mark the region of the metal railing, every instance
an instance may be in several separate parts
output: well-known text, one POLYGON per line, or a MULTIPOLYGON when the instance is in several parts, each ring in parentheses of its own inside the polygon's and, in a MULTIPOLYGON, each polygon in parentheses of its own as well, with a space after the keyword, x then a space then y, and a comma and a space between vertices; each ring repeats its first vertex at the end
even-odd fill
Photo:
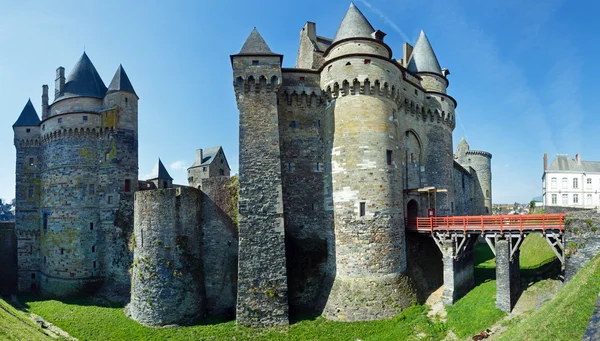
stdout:
POLYGON ((499 215, 477 216, 447 216, 415 218, 405 219, 405 225, 407 230, 425 233, 442 232, 484 233, 489 232, 519 232, 536 231, 545 232, 548 230, 563 232, 566 214, 533 214, 529 215, 499 215))

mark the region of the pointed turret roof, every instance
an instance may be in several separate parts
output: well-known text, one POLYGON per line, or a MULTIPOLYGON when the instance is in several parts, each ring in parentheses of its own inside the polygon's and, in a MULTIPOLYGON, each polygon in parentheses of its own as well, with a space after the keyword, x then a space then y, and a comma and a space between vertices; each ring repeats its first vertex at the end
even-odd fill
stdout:
POLYGON ((154 168, 153 168, 151 177, 147 180, 158 179, 164 179, 173 180, 173 179, 169 174, 159 157, 157 164, 156 164, 154 168))
POLYGON ((407 69, 412 72, 418 73, 419 72, 429 72, 436 73, 442 75, 442 71, 437 58, 429 41, 423 30, 422 29, 413 49, 411 57, 410 57, 407 69))
POLYGON ((464 145, 469 146, 469 145, 464 137, 465 136, 463 136, 460 141, 458 145, 460 146, 464 145))
POLYGON ((261 55, 270 54, 277 55, 272 52, 267 44, 255 27, 245 42, 240 51, 239 55, 248 55, 257 54, 261 55))
POLYGON ((17 120, 13 125, 13 127, 22 126, 39 126, 40 120, 38 115, 30 99, 29 99, 17 120))
POLYGON ((137 95, 122 65, 119 66, 108 88, 107 93, 118 91, 125 91, 130 92, 137 95))
POLYGON ((337 41, 344 39, 361 37, 368 38, 372 38, 372 34, 375 30, 359 9, 352 3, 351 3, 337 31, 333 40, 334 44, 337 41))
POLYGON ((82 96, 91 97, 103 98, 107 89, 104 83, 93 64, 85 52, 83 54, 76 64, 71 72, 67 77, 63 92, 60 98, 71 97, 78 97, 82 96))

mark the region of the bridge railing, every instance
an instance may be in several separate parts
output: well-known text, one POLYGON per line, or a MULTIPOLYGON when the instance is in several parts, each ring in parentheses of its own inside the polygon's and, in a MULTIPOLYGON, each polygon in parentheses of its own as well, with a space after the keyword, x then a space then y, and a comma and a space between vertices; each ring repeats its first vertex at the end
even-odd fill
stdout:
POLYGON ((528 215, 498 215, 476 216, 452 216, 430 217, 416 218, 406 219, 406 229, 410 231, 425 232, 462 232, 466 233, 507 232, 521 232, 535 230, 537 231, 546 232, 546 230, 563 231, 566 214, 532 214, 528 215))

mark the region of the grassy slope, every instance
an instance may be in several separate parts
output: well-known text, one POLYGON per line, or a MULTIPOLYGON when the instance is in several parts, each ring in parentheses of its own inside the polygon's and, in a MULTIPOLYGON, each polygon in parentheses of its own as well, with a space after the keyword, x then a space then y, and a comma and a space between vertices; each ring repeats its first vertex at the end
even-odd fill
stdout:
POLYGON ((0 298, 0 340, 17 340, 38 341, 55 340, 45 334, 22 312, 16 309, 0 298))
POLYGON ((67 302, 30 300, 26 302, 30 310, 42 316, 81 340, 228 340, 307 340, 417 340, 416 334, 424 333, 422 340, 439 340, 446 334, 443 324, 432 323, 427 320, 425 307, 419 306, 411 307, 393 319, 370 322, 350 323, 330 322, 322 318, 302 321, 291 326, 287 331, 283 329, 260 330, 238 327, 232 322, 219 323, 180 328, 164 328, 154 329, 142 326, 124 316, 123 308, 94 306, 90 300, 80 300, 67 302))
POLYGON ((549 263, 556 259, 556 256, 547 242, 540 233, 535 233, 529 235, 525 238, 521 247, 520 264, 521 269, 534 269, 549 263))
POLYGON ((499 340, 553 340, 557 341, 564 340, 581 340, 587 327, 589 319, 593 311, 596 298, 600 289, 600 256, 596 256, 594 260, 585 267, 568 283, 561 289, 554 299, 535 312, 518 325, 512 327, 509 331, 502 335, 499 340))

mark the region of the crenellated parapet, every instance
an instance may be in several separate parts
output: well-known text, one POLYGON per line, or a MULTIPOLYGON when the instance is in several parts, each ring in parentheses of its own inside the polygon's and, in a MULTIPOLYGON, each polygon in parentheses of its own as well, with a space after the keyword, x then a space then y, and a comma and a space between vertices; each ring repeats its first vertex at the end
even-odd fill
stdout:
POLYGON ((15 138, 14 140, 14 144, 17 148, 24 147, 40 147, 41 143, 39 138, 31 139, 23 139, 15 138))
POLYGON ((284 100, 283 104, 284 103, 290 106, 320 107, 325 106, 327 102, 327 98, 320 90, 312 91, 308 92, 304 91, 299 92, 295 90, 289 89, 284 89, 281 93, 279 98, 284 100))
POLYGON ((236 93, 241 92, 245 93, 252 92, 276 92, 279 88, 279 78, 275 75, 270 76, 264 75, 257 75, 249 74, 251 75, 239 76, 235 79, 234 86, 236 93))
POLYGON ((484 151, 472 150, 468 150, 467 152, 466 150, 466 155, 471 155, 482 156, 490 159, 492 158, 492 154, 488 152, 484 151))

